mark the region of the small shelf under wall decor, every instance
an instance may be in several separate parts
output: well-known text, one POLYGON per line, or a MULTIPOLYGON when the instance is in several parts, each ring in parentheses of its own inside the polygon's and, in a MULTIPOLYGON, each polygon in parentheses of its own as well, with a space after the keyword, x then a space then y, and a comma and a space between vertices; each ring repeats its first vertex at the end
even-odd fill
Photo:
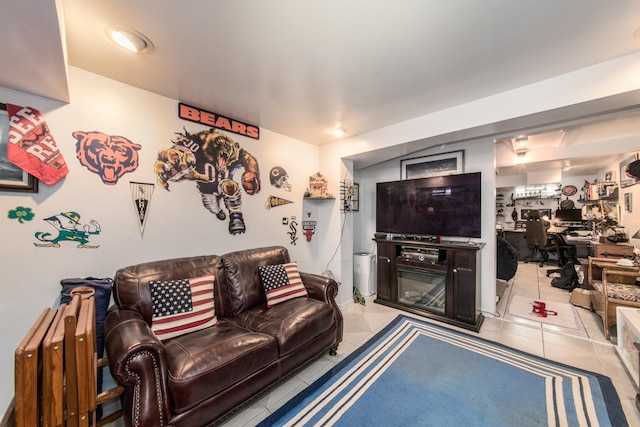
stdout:
POLYGON ((335 197, 306 197, 305 195, 304 200, 335 200, 335 197))

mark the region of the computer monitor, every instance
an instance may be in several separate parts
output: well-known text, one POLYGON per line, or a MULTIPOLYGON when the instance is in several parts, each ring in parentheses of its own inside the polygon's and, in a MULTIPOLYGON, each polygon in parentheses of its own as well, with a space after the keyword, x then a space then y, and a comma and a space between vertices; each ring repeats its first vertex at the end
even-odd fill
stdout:
POLYGON ((551 209, 540 209, 539 212, 540 212, 540 216, 542 217, 546 216, 550 221, 551 217, 552 211, 551 209))
POLYGON ((557 209, 555 215, 555 221, 582 221, 582 209, 557 209))

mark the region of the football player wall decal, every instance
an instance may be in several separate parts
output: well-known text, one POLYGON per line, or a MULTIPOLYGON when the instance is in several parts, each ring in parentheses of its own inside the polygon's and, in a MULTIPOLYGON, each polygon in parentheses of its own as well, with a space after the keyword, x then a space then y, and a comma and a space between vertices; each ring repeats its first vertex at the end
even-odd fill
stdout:
MULTIPOLYGON (((176 174, 166 172, 166 168, 156 163, 155 171, 159 181, 180 181, 184 179, 195 180, 204 206, 220 220, 229 219, 229 233, 233 235, 244 233, 246 229, 242 211, 241 187, 247 195, 254 195, 260 192, 260 178, 258 160, 230 137, 214 129, 207 130, 196 133, 189 133, 184 127, 182 132, 177 132, 178 137, 173 142, 173 148, 189 151, 193 157, 179 159, 180 164, 167 167, 176 169, 176 174), (240 178, 240 184, 236 181, 234 175, 240 168, 244 170, 240 178)), ((163 162, 159 155, 158 161, 163 162)), ((162 188, 168 189, 168 185, 162 188)))

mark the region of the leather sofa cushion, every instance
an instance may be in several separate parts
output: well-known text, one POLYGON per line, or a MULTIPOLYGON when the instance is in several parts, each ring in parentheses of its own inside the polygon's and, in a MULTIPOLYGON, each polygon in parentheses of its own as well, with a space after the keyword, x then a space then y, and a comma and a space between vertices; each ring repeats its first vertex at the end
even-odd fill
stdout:
POLYGON ((280 358, 297 350, 318 336, 331 328, 334 322, 332 309, 328 304, 309 298, 298 298, 286 301, 271 308, 264 306, 251 309, 239 315, 235 321, 249 329, 271 335, 276 339, 278 345, 280 358))
POLYGON ((218 287, 219 280, 217 276, 222 266, 219 257, 215 255, 209 256, 201 256, 180 258, 148 262, 130 266, 120 269, 116 273, 114 282, 113 293, 114 300, 120 308, 139 312, 147 323, 151 326, 153 311, 149 281, 162 281, 179 280, 198 277, 214 273, 216 277, 216 285, 214 289, 216 306, 221 299, 218 287))
POLYGON ((168 389, 174 403, 174 411, 182 412, 227 388, 277 360, 278 356, 277 344, 273 337, 244 329, 222 318, 218 326, 178 337, 165 342, 165 346, 169 367, 168 389))
POLYGON ((226 254, 222 259, 226 283, 217 282, 224 297, 228 299, 225 303, 224 317, 231 317, 236 316, 245 311, 257 306, 262 306, 266 304, 266 296, 259 277, 258 268, 265 265, 284 264, 290 262, 289 255, 285 247, 270 247, 238 251, 226 254), (223 291, 222 286, 227 286, 223 291), (231 305, 229 310, 227 304, 231 305))

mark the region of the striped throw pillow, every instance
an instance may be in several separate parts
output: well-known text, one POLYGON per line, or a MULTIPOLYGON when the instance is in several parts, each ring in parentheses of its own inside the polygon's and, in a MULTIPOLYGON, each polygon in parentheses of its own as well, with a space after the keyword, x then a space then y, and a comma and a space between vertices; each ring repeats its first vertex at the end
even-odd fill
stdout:
POLYGON ((215 314, 214 295, 214 275, 207 275, 202 277, 168 281, 149 281, 153 308, 152 323, 152 330, 161 341, 217 325, 217 318, 215 314))
POLYGON ((291 299, 308 296, 307 291, 302 281, 298 271, 297 263, 293 262, 291 263, 272 265, 268 265, 259 267, 259 276, 267 297, 267 307, 270 308, 278 304, 291 299))

